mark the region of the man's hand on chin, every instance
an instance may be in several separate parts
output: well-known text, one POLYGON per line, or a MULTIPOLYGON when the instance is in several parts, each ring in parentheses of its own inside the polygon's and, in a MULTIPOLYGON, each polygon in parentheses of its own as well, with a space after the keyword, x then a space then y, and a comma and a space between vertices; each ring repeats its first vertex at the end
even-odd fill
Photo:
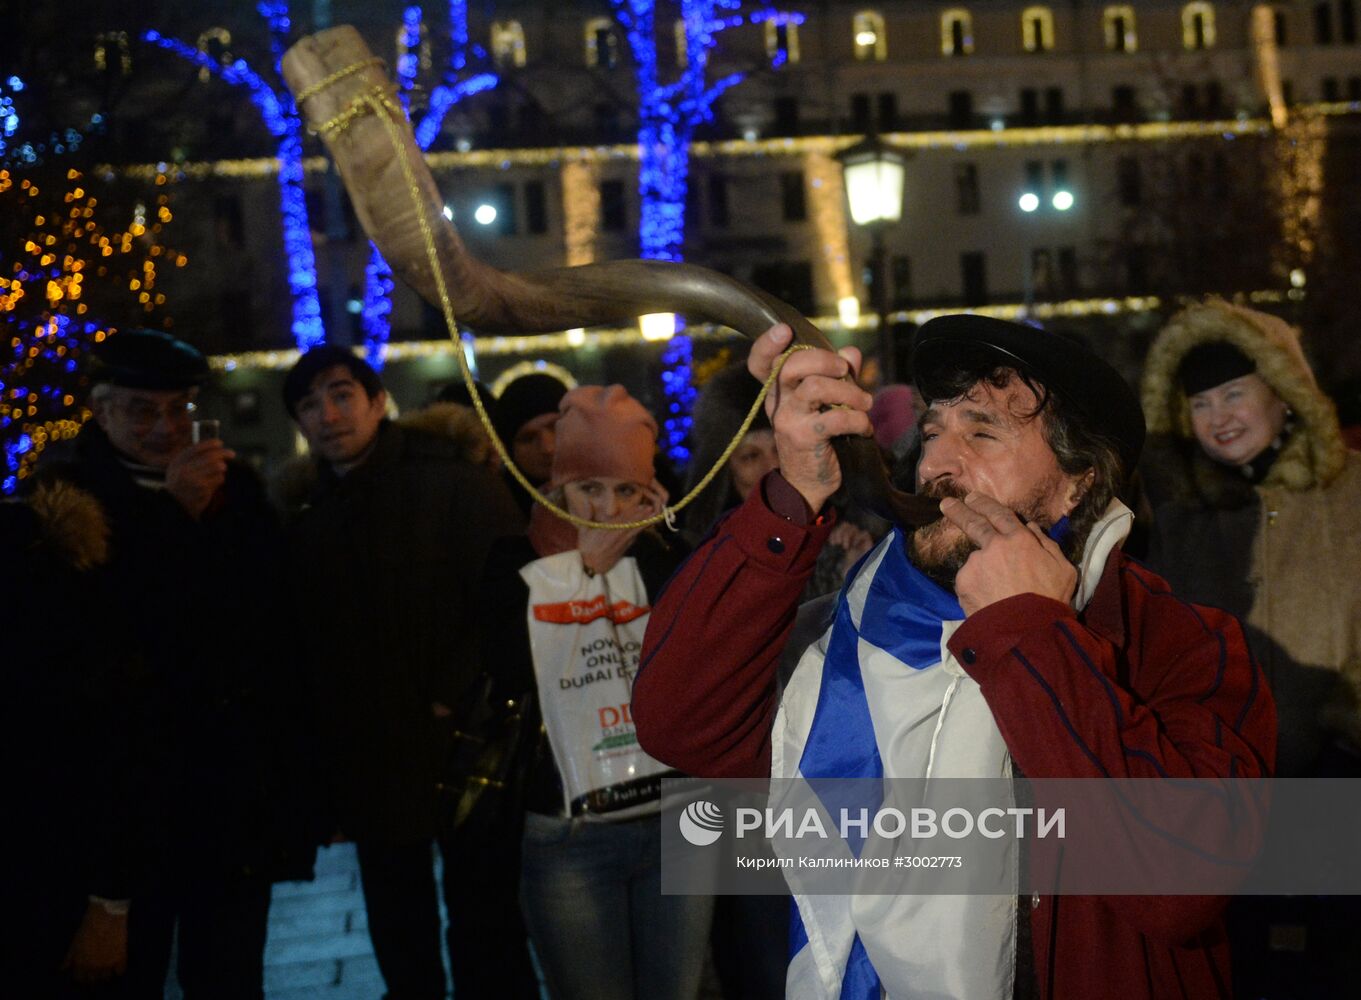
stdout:
POLYGON ((947 498, 940 503, 943 516, 961 529, 977 547, 956 576, 956 595, 967 617, 994 603, 1020 594, 1033 593, 1066 603, 1071 597, 1077 584, 1077 571, 1056 543, 1035 523, 1023 524, 1015 513, 995 499, 979 493, 971 493, 962 500, 947 498))

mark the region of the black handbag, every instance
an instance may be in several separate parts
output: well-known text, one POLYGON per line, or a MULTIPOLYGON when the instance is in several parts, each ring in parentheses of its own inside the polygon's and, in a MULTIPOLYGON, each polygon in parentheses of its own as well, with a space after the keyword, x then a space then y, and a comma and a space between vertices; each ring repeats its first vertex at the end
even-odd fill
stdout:
POLYGON ((503 697, 492 675, 483 673, 474 681, 462 702, 463 710, 456 719, 446 760, 437 784, 441 836, 470 835, 479 830, 504 834, 518 828, 523 811, 525 788, 540 727, 535 691, 530 690, 515 698, 503 697))

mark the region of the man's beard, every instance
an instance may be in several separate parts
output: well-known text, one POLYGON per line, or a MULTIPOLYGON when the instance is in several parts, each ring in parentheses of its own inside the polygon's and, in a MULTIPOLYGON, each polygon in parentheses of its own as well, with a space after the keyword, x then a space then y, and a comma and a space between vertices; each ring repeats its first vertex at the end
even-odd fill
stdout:
MULTIPOLYGON (((956 576, 970 556, 979 547, 955 525, 943 518, 929 525, 915 529, 907 540, 907 553, 910 562, 931 580, 949 592, 954 593, 956 576)), ((1045 511, 1052 483, 1044 482, 1039 484, 1026 500, 1012 508, 1024 522, 1035 522, 1046 528, 1050 527, 1045 511)), ((930 483, 921 490, 924 495, 937 499, 952 497, 962 501, 969 492, 951 479, 930 483)))

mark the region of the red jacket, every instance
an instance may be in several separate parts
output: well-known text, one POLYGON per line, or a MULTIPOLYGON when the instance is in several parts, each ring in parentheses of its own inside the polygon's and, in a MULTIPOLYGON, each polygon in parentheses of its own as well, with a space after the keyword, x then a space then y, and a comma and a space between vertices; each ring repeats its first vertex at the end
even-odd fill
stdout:
MULTIPOLYGON (((953 654, 980 686, 1019 771, 1031 778, 1265 777, 1275 757, 1275 710, 1263 677, 1251 659, 1239 622, 1225 612, 1184 602, 1160 578, 1119 552, 1112 555, 1090 604, 1082 613, 1040 595, 1018 595, 972 614, 948 642, 953 654)), ((769 777, 776 673, 804 586, 832 524, 802 526, 772 512, 758 488, 690 558, 654 605, 633 694, 633 716, 640 742, 649 754, 681 770, 704 777, 769 777)), ((1042 997, 1055 1000, 1230 997, 1228 944, 1221 919, 1223 898, 1197 896, 1039 896, 1031 911, 1034 966, 1042 997)))

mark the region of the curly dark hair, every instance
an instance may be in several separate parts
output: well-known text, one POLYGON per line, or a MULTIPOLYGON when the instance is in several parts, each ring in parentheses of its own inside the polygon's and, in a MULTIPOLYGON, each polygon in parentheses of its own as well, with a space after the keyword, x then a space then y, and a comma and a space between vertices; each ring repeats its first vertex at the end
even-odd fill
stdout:
POLYGON ((1117 443, 1108 437, 1092 431, 1084 414, 1062 396, 1053 392, 1030 373, 1015 367, 997 364, 995 358, 979 354, 977 358, 966 358, 954 366, 934 371, 930 386, 922 388, 930 402, 962 400, 982 381, 996 388, 1003 388, 1016 377, 1034 393, 1038 402, 1030 412, 1022 415, 1025 419, 1042 418, 1042 432, 1062 471, 1070 475, 1092 474, 1092 481, 1069 516, 1069 532, 1062 545, 1065 555, 1074 563, 1080 562, 1089 532, 1119 492, 1126 476, 1117 443))

